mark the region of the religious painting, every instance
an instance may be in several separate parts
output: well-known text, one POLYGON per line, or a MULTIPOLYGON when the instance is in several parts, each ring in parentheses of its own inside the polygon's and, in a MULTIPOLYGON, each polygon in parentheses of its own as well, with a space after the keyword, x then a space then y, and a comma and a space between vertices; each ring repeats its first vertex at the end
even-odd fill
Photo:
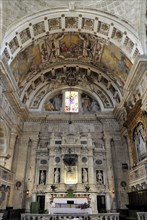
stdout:
POLYGON ((45 103, 44 107, 46 111, 60 111, 62 106, 62 95, 60 94, 56 96, 49 100, 45 103))
POLYGON ((121 85, 125 85, 124 84, 127 78, 129 73, 132 66, 132 64, 129 60, 122 52, 119 48, 114 45, 110 43, 109 45, 105 45, 102 56, 101 61, 102 64, 106 67, 106 71, 111 72, 109 73, 114 73, 114 78, 118 78, 121 85))
POLYGON ((76 184, 77 182, 77 166, 71 166, 69 170, 66 166, 65 169, 65 183, 68 184, 76 184))
POLYGON ((53 34, 55 35, 50 35, 49 37, 42 39, 44 40, 39 41, 39 45, 41 58, 43 63, 51 62, 50 63, 57 61, 56 60, 56 59, 59 55, 59 38, 60 40, 63 36, 63 34, 53 34))
POLYGON ((13 61, 10 66, 12 70, 12 72, 16 81, 17 82, 19 87, 21 87, 26 79, 28 77, 34 74, 35 74, 36 71, 38 71, 41 60, 39 48, 38 46, 32 46, 32 45, 28 47, 28 48, 21 52, 19 54, 13 61))
POLYGON ((79 58, 77 57, 82 56, 83 50, 83 41, 80 37, 79 34, 73 33, 67 33, 69 34, 65 34, 63 38, 60 41, 60 56, 66 58, 79 58))
POLYGON ((137 153, 138 161, 140 161, 146 158, 147 154, 146 143, 146 135, 144 127, 142 123, 140 122, 134 130, 133 134, 133 138, 137 153))

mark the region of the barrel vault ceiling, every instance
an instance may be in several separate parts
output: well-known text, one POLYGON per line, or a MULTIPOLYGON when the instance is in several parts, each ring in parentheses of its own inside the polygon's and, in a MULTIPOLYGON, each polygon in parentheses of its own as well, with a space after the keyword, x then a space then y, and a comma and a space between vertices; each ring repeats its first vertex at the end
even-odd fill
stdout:
POLYGON ((135 59, 137 55, 142 53, 142 49, 135 31, 130 25, 114 16, 100 11, 74 9, 72 4, 70 9, 62 9, 46 10, 26 17, 7 33, 2 44, 2 58, 9 65, 15 91, 17 91, 20 101, 27 106, 30 111, 41 111, 43 104, 47 98, 63 90, 69 89, 77 89, 82 91, 86 91, 99 99, 103 105, 103 109, 112 109, 121 101, 123 94, 123 88, 135 59))

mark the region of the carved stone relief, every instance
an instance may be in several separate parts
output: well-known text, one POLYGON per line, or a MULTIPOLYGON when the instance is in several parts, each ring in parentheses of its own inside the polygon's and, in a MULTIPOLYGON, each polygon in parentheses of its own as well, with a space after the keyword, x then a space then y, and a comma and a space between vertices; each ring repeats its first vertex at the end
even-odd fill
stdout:
POLYGON ((29 28, 27 28, 25 29, 19 33, 20 35, 21 40, 22 44, 29 40, 30 38, 31 40, 31 36, 29 28))

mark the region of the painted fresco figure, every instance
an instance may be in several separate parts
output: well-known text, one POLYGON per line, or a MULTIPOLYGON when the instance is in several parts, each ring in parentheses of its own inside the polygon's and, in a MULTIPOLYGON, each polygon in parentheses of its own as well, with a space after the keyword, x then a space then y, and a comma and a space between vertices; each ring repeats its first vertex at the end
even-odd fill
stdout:
POLYGON ((54 108, 53 104, 49 101, 45 104, 45 110, 48 111, 53 111, 54 109, 54 108))
POLYGON ((54 110, 56 111, 60 111, 61 106, 62 102, 61 98, 58 96, 56 96, 53 100, 54 110))
POLYGON ((88 96, 86 95, 82 100, 82 105, 84 113, 85 112, 89 111, 90 104, 90 100, 88 96))
POLYGON ((100 111, 100 107, 96 101, 97 100, 92 100, 92 102, 90 106, 90 111, 94 112, 99 111, 100 111))

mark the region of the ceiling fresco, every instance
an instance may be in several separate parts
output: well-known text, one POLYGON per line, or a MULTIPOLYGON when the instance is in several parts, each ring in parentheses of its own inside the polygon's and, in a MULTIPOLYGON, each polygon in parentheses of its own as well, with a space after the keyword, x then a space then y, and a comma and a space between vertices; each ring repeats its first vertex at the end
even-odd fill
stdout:
POLYGON ((101 61, 101 62, 105 67, 110 78, 112 77, 113 78, 117 79, 117 77, 121 85, 125 85, 124 84, 126 80, 130 70, 132 66, 132 64, 129 60, 122 52, 122 51, 111 43, 108 44, 110 45, 105 45, 102 56, 101 61))
POLYGON ((41 55, 40 50, 38 45, 36 46, 31 45, 23 51, 18 54, 18 55, 12 63, 11 65, 11 69, 13 73, 15 79, 18 84, 18 87, 21 88, 24 83, 30 77, 32 77, 32 74, 35 74, 41 70, 40 67, 42 61, 41 60, 41 55))
POLYGON ((126 56, 122 53, 120 49, 111 43, 103 39, 90 34, 84 33, 80 33, 69 32, 63 33, 53 34, 34 41, 34 43, 19 53, 13 61, 10 66, 15 79, 17 83, 19 88, 22 88, 26 82, 28 82, 31 78, 45 70, 46 70, 51 66, 55 66, 59 64, 63 64, 63 67, 67 62, 78 63, 82 63, 86 66, 87 65, 92 65, 94 68, 99 69, 107 75, 108 77, 119 85, 123 87, 126 80, 129 72, 131 68, 132 64, 126 56))

